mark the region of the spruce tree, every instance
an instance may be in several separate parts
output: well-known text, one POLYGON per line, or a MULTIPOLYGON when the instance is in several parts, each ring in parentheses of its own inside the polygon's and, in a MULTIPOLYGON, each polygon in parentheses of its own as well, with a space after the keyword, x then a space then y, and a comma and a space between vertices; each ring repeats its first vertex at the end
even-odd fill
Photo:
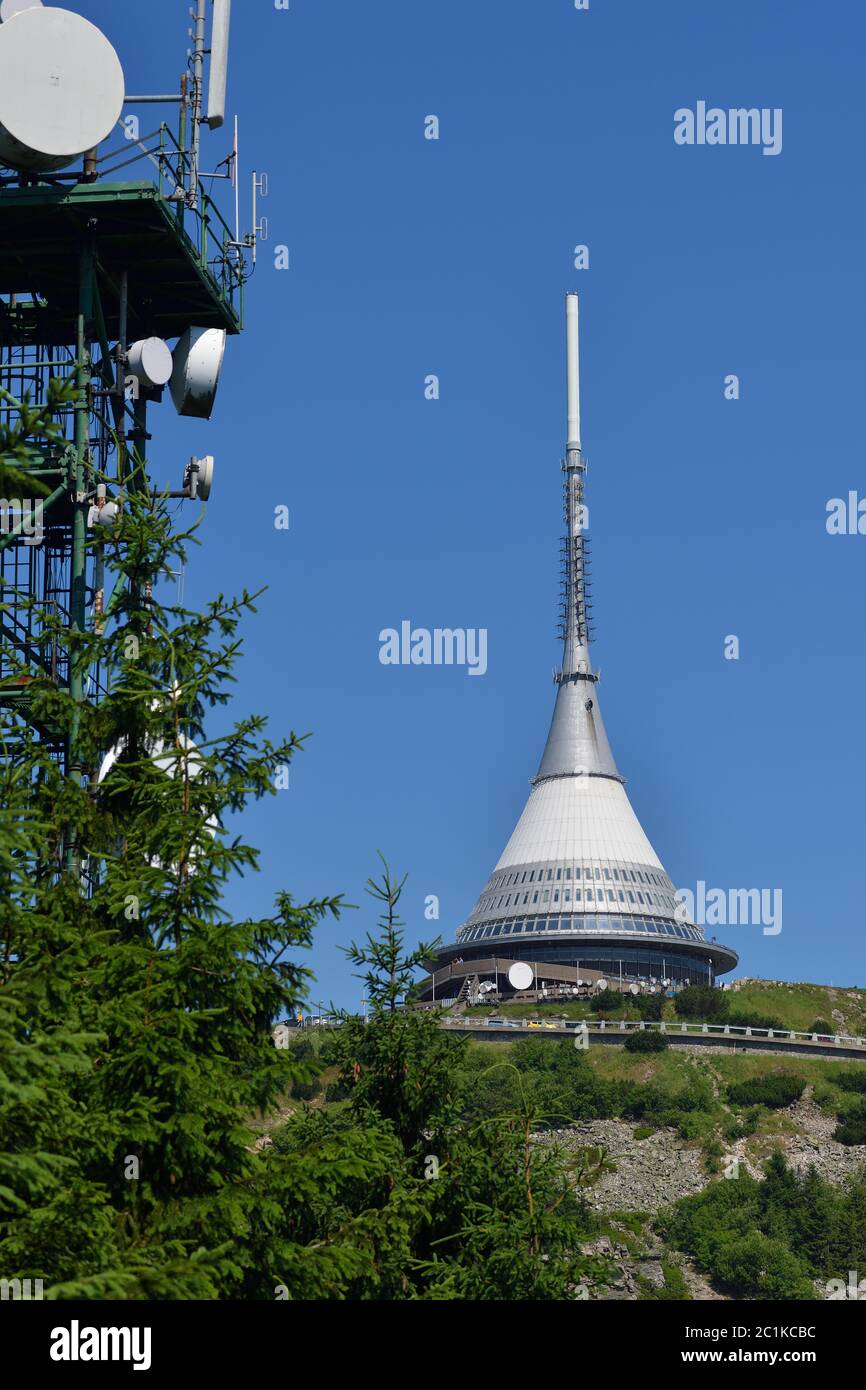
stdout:
POLYGON ((62 734, 74 729, 85 778, 75 777, 21 721, 4 714, 4 800, 0 833, 2 883, 0 1023, 4 1081, 0 1093, 0 1267, 8 1277, 42 1277, 48 1297, 217 1297, 240 1287, 259 1256, 253 1245, 258 1167, 249 1120, 271 1107, 305 1068, 273 1045, 271 1025, 303 1003, 310 974, 294 957, 320 921, 339 913, 333 896, 299 905, 283 892, 266 919, 235 918, 222 907, 226 885, 238 874, 255 870, 259 857, 234 824, 250 801, 274 792, 276 776, 303 745, 297 736, 272 744, 260 716, 250 716, 215 734, 205 725, 227 702, 239 653, 238 622, 255 609, 252 595, 216 599, 200 614, 163 600, 171 573, 185 562, 193 535, 174 533, 166 506, 140 482, 129 491, 109 558, 116 585, 109 621, 73 638, 71 661, 106 673, 108 688, 101 702, 75 706, 67 690, 27 668, 33 725, 62 734))

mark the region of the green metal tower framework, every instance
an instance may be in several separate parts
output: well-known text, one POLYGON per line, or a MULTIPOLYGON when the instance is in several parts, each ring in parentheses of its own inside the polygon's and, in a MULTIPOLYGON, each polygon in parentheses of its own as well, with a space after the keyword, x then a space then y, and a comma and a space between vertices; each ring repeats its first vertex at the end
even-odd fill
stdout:
MULTIPOLYGON (((107 621, 112 600, 105 592, 104 544, 88 541, 88 520, 100 486, 121 500, 134 460, 145 460, 150 439, 148 408, 163 391, 128 387, 126 348, 134 339, 178 337, 191 327, 238 333, 242 328, 244 284, 249 274, 247 255, 256 234, 241 241, 204 188, 205 178, 236 176, 235 155, 224 161, 225 173, 207 176, 198 170, 198 140, 187 139, 191 124, 200 120, 200 70, 191 84, 182 79, 177 135, 163 122, 149 137, 120 138, 120 146, 103 155, 91 151, 79 172, 48 177, 11 172, 0 178, 0 422, 14 430, 28 410, 51 407, 49 382, 74 381, 74 394, 50 410, 56 430, 50 438, 35 436, 29 443, 27 460, 15 468, 43 486, 41 543, 29 530, 24 510, 7 497, 0 501, 0 709, 8 733, 22 719, 35 727, 28 701, 28 668, 46 673, 79 702, 100 699, 106 674, 71 663, 67 635, 107 621), (148 181, 116 182, 109 176, 133 162, 146 167, 148 181)), ((74 728, 64 737, 45 727, 35 730, 74 779, 83 781, 94 772, 82 765, 74 728)))

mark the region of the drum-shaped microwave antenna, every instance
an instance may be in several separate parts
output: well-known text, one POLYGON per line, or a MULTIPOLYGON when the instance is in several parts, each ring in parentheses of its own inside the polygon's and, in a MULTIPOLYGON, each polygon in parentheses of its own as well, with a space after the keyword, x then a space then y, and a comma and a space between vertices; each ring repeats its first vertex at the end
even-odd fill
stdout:
POLYGON ((508 981, 514 990, 525 990, 530 988, 533 982, 534 974, 532 967, 528 963, 517 961, 508 969, 508 981))
POLYGON ((212 413, 222 368, 227 336, 225 330, 189 328, 178 343, 173 353, 174 367, 170 383, 171 394, 179 415, 209 419, 212 413))
POLYGON ((77 14, 55 7, 32 6, 7 16, 5 3, 0 34, 0 162, 14 168, 34 172, 52 172, 66 167, 103 141, 112 131, 121 113, 125 93, 124 74, 115 50, 99 29, 77 14))
POLYGON ((170 380, 174 367, 172 354, 167 344, 160 338, 153 337, 135 342, 128 350, 128 370, 144 386, 154 388, 164 387, 170 380))

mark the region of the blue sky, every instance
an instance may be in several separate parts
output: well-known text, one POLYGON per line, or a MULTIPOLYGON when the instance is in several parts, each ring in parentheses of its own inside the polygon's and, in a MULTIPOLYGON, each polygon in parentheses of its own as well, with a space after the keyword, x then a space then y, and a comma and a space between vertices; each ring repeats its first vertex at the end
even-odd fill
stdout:
MULTIPOLYGON (((584 449, 587 453, 600 694, 609 736, 637 812, 675 883, 783 889, 783 933, 767 938, 757 926, 721 929, 749 975, 863 985, 864 536, 827 536, 826 501, 866 487, 863 459, 863 15, 850 3, 595 0, 581 13, 567 0, 292 0, 288 13, 263 0, 236 2, 229 106, 240 113, 243 165, 269 171, 271 240, 249 292, 246 334, 230 343, 218 407, 210 425, 157 414, 152 458, 173 478, 193 449, 217 455, 217 484, 185 590, 192 603, 220 589, 269 587, 248 630, 237 709, 266 711, 275 729, 314 733, 285 791, 251 812, 246 834, 262 848, 262 869, 230 894, 237 910, 267 912, 278 887, 304 897, 340 891, 359 904, 379 849, 407 879, 408 936, 452 935, 473 905, 523 806, 552 713, 564 418, 563 297, 568 288, 581 292, 584 449), (489 671, 380 665, 378 633, 406 618, 418 626, 487 628, 489 671), (674 111, 697 104, 783 108, 783 152, 674 144, 674 111), (290 246, 291 270, 273 269, 273 244, 290 246), (440 897, 440 922, 423 921, 427 894, 440 897), (740 660, 723 659, 725 635, 740 637, 740 660), (726 374, 740 376, 740 400, 724 400, 726 374), (289 533, 273 529, 277 504, 291 510, 289 533), (590 269, 573 269, 575 245, 589 245, 590 269), (440 140, 423 139, 428 114, 441 120, 440 140), (441 379, 440 400, 424 400, 429 373, 441 379)), ((121 52, 130 89, 167 90, 183 63, 187 0, 151 0, 146 8, 83 0, 74 6, 105 29, 121 52)), ((371 923, 368 907, 321 931, 314 957, 318 998, 356 1005, 361 990, 337 948, 371 923)), ((223 135, 206 141, 209 168, 228 151, 223 135)))

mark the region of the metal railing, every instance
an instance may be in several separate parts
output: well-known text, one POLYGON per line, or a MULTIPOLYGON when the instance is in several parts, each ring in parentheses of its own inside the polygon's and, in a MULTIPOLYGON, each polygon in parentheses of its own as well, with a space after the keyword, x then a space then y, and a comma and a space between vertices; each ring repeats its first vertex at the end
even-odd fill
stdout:
POLYGON ((561 1033, 579 1031, 615 1032, 654 1031, 679 1035, 713 1035, 823 1044, 829 1046, 866 1048, 866 1037, 842 1034, 828 1035, 794 1030, 761 1028, 744 1025, 676 1021, 612 1020, 563 1020, 558 1022, 527 1019, 492 1019, 488 1018, 443 1018, 443 1026, 465 1029, 492 1027, 520 1028, 533 1031, 555 1031, 561 1033))

